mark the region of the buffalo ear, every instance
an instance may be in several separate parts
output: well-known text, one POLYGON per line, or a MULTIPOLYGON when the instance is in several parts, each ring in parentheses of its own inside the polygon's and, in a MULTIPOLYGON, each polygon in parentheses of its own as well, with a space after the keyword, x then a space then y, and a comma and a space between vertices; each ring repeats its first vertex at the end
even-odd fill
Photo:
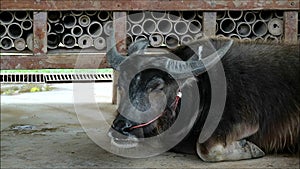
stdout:
POLYGON ((139 53, 143 50, 147 48, 149 44, 149 41, 145 39, 141 39, 139 40, 138 40, 131 44, 128 48, 128 55, 130 55, 134 53, 139 53))

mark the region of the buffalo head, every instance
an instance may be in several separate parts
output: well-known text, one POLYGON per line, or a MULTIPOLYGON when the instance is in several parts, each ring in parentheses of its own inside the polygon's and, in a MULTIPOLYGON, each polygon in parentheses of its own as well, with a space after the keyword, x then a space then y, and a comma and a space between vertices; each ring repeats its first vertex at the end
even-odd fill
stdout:
MULTIPOLYGON (((143 52, 148 45, 148 40, 140 40, 130 45, 128 49, 128 56, 126 57, 117 52, 115 45, 114 35, 108 41, 107 59, 112 68, 119 71, 120 75, 118 81, 118 90, 120 98, 117 112, 118 114, 114 121, 108 134, 111 139, 111 143, 116 146, 122 148, 131 148, 137 146, 143 139, 159 135, 169 129, 176 121, 181 105, 184 100, 184 91, 185 86, 191 86, 196 80, 194 77, 202 74, 212 67, 222 58, 232 45, 232 40, 228 40, 219 48, 211 52, 206 52, 205 49, 212 44, 207 40, 201 40, 193 42, 183 51, 179 48, 175 53, 181 55, 189 55, 187 56, 175 56, 174 52, 168 52, 156 54, 147 54, 143 52)), ((189 90, 187 95, 193 95, 189 90)), ((200 106, 198 101, 197 106, 200 106)))

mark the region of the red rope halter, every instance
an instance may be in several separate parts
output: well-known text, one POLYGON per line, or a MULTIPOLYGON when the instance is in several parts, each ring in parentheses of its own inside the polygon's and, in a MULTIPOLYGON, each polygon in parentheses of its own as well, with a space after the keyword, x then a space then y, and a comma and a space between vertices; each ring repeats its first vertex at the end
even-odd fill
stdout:
MULTIPOLYGON (((137 128, 141 128, 148 125, 152 123, 162 116, 165 112, 164 110, 162 113, 157 116, 153 119, 145 123, 140 124, 135 126, 133 126, 129 129, 132 130, 137 128)), ((180 98, 181 100, 182 94, 180 90, 177 92, 177 94, 175 100, 172 104, 173 110, 174 111, 175 111, 178 105, 180 98)))

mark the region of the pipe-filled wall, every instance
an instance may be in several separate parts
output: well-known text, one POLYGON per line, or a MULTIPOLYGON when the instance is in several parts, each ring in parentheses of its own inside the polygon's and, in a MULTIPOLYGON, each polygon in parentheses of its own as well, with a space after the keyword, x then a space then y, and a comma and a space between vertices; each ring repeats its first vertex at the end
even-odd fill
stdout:
MULTIPOLYGON (((127 12, 127 21, 126 25, 127 35, 127 45, 139 39, 148 39, 151 47, 166 47, 171 49, 199 38, 203 38, 202 11, 148 11, 144 12, 140 11, 127 12)), ((67 49, 78 49, 93 48, 101 51, 105 51, 106 45, 106 39, 113 27, 112 12, 108 11, 48 11, 47 22, 47 44, 48 50, 52 50, 64 48, 67 49)), ((217 11, 216 34, 217 37, 227 37, 239 39, 246 41, 269 41, 282 42, 284 31, 284 24, 283 15, 284 11, 280 10, 272 11, 266 9, 261 11, 217 11)), ((19 11, 2 11, 0 14, 0 49, 5 50, 14 49, 20 51, 28 50, 33 50, 33 12, 19 11)), ((300 40, 300 15, 298 15, 298 40, 300 40)))
POLYGON ((217 20, 218 28, 216 34, 219 37, 223 37, 223 36, 232 38, 241 39, 247 41, 251 40, 262 41, 270 41, 281 42, 283 38, 284 23, 283 22, 283 11, 274 11, 264 10, 262 11, 223 11, 217 12, 217 20))
POLYGON ((32 17, 33 13, 32 12, 22 11, 3 11, 1 12, 0 13, 0 49, 9 50, 14 49, 18 51, 23 51, 27 49, 32 49, 31 47, 33 46, 32 41, 27 41, 26 39, 30 38, 33 31, 33 24, 32 17))

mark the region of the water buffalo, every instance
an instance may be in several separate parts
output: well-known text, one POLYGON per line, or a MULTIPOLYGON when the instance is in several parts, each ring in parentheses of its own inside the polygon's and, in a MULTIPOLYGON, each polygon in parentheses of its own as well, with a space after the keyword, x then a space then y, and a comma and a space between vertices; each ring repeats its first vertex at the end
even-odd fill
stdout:
POLYGON ((128 58, 119 54, 114 46, 114 38, 108 41, 107 59, 112 68, 120 72, 118 83, 120 102, 117 109, 118 114, 114 121, 108 134, 113 145, 122 148, 132 148, 139 145, 143 140, 142 138, 150 138, 165 132, 176 122, 179 112, 185 113, 186 109, 182 110, 182 103, 188 104, 197 104, 196 118, 185 117, 193 121, 191 128, 184 138, 171 149, 176 152, 197 154, 202 160, 211 162, 248 159, 261 157, 268 153, 286 151, 297 152, 299 147, 300 101, 300 78, 299 45, 285 44, 277 44, 258 42, 246 42, 212 38, 195 41, 187 45, 180 46, 176 49, 164 54, 147 54, 143 52, 148 45, 147 40, 141 40, 130 45, 128 51, 128 58), (226 79, 226 93, 224 108, 215 130, 210 134, 208 139, 201 141, 199 136, 208 117, 211 106, 212 92, 210 78, 208 70, 213 71, 217 63, 222 63, 226 79), (188 90, 196 85, 198 94, 188 90), (210 48, 215 48, 215 52, 209 52, 207 42, 211 44, 210 48), (197 100, 195 95, 200 96, 197 100), (174 55, 180 57, 175 59, 174 55))

